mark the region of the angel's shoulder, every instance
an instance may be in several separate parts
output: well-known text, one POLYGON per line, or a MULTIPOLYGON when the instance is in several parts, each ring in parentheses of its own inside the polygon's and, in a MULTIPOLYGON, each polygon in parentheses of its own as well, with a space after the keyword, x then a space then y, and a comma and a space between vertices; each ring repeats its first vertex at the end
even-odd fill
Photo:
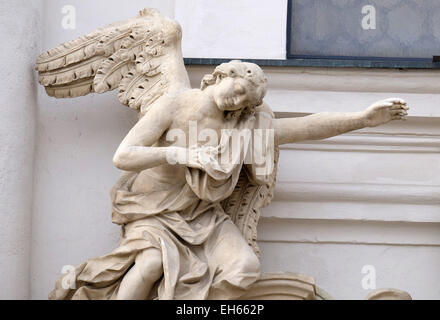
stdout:
POLYGON ((186 88, 175 93, 177 98, 182 102, 189 102, 192 100, 197 99, 201 94, 201 90, 199 89, 194 89, 186 88))
POLYGON ((186 89, 178 92, 174 93, 173 102, 174 106, 178 109, 176 110, 182 111, 190 109, 197 105, 201 95, 199 89, 186 89))
POLYGON ((197 100, 200 100, 200 90, 194 89, 186 89, 167 93, 162 96, 149 106, 146 113, 151 118, 157 119, 157 117, 164 119, 167 119, 171 121, 177 120, 181 120, 186 117, 186 115, 194 113, 191 111, 199 104, 197 100))
POLYGON ((146 112, 148 114, 154 113, 158 113, 167 114, 171 116, 177 108, 176 106, 178 103, 179 98, 178 93, 173 92, 175 93, 168 93, 163 95, 157 99, 157 100, 147 107, 146 112))

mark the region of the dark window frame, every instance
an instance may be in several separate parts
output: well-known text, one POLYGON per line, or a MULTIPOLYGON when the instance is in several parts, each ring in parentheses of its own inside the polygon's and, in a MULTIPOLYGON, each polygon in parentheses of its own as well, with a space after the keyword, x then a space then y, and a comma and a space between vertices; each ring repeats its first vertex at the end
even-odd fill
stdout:
POLYGON ((291 61, 292 64, 304 65, 305 66, 330 67, 350 67, 373 68, 378 68, 421 69, 429 69, 440 68, 440 62, 434 62, 434 59, 424 58, 399 58, 377 57, 367 57, 339 56, 298 55, 296 55, 291 53, 292 26, 292 12, 293 0, 288 0, 287 17, 287 32, 286 51, 287 61, 291 61))

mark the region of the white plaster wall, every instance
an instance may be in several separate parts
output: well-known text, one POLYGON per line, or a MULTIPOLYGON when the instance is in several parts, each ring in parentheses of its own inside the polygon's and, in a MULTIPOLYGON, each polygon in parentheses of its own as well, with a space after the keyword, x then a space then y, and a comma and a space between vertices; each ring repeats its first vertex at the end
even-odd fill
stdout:
POLYGON ((181 24, 183 28, 183 49, 184 57, 191 58, 242 58, 265 59, 286 59, 286 53, 287 0, 256 1, 252 0, 227 0, 217 1, 195 0, 190 1, 184 0, 175 0, 175 17, 181 24))
MULTIPOLYGON (((282 146, 275 197, 271 205, 263 210, 260 222, 258 239, 262 250, 262 269, 267 272, 299 272, 315 277, 317 284, 338 299, 364 299, 372 290, 362 288, 363 266, 375 266, 377 288, 396 288, 406 290, 416 299, 440 299, 438 267, 440 263, 440 113, 438 108, 440 96, 436 80, 440 75, 440 70, 415 70, 405 71, 393 70, 318 68, 276 68, 264 67, 270 83, 266 100, 277 113, 277 117, 290 117, 325 111, 360 111, 377 100, 395 96, 405 98, 411 108, 409 121, 395 122, 376 128, 370 128, 322 141, 300 143, 282 146)), ((192 85, 197 86, 201 77, 213 68, 205 66, 190 66, 192 85)))
POLYGON ((31 220, 32 198, 36 101, 33 65, 34 58, 40 49, 41 32, 40 27, 40 17, 41 1, 13 0, 15 1, 0 1, 0 42, 2 46, 0 53, 1 64, 0 75, 2 82, 0 89, 0 218, 0 299, 28 299, 30 286, 29 277, 30 265, 29 261, 31 233, 31 220))
MULTIPOLYGON (((378 287, 394 287, 410 291, 417 298, 439 299, 437 267, 440 262, 439 162, 440 136, 439 92, 433 80, 437 80, 440 72, 349 69, 265 68, 271 85, 267 100, 280 117, 323 111, 354 111, 365 107, 376 99, 397 95, 407 98, 413 108, 410 122, 361 132, 317 143, 306 143, 283 147, 276 198, 271 206, 263 211, 259 238, 263 253, 262 265, 265 271, 301 272, 315 277, 319 285, 338 298, 363 298, 369 293, 360 286, 362 266, 369 263, 377 267, 378 287)), ((36 47, 28 46, 27 50, 11 49, 18 58, 1 69, 7 76, 18 70, 28 87, 23 92, 13 78, 1 93, 3 118, 9 119, 0 129, 6 152, 0 153, 0 206, 2 216, 0 258, 0 282, 9 279, 7 289, 0 292, 2 298, 30 297, 45 300, 65 265, 76 265, 88 259, 108 252, 118 244, 119 228, 111 224, 108 192, 120 174, 111 163, 113 152, 135 121, 135 114, 118 103, 115 94, 96 95, 70 100, 57 100, 47 97, 41 87, 38 88, 38 115, 33 114, 32 73, 30 66, 36 58, 36 47), (37 121, 32 228, 32 239, 30 229, 30 209, 32 198, 32 118, 37 121), (10 161, 9 154, 17 154, 18 160, 10 161), (11 96, 17 97, 18 103, 11 103, 11 96), (17 193, 29 195, 14 198, 17 193)), ((44 28, 40 40, 43 51, 108 23, 133 16, 141 8, 150 6, 158 8, 166 15, 176 17, 184 27, 184 56, 188 57, 284 59, 285 52, 286 1, 257 2, 245 0, 213 2, 169 0, 165 1, 130 0, 121 5, 120 1, 43 0, 44 28), (61 29, 61 7, 73 4, 77 10, 77 30, 61 29)), ((26 5, 32 12, 17 19, 16 9, 25 2, 10 1, 9 8, 1 11, 1 15, 25 26, 33 25, 39 7, 26 5)), ((215 68, 191 66, 189 72, 194 86, 199 87, 201 76, 215 68)), ((20 40, 39 36, 38 27, 15 39, 20 40)), ((0 32, 9 41, 14 40, 9 33, 0 32)))
POLYGON ((415 299, 440 299, 437 269, 440 263, 440 117, 438 110, 439 88, 429 86, 429 78, 440 76, 439 71, 345 70, 334 69, 325 71, 309 70, 275 73, 270 77, 275 87, 268 99, 273 107, 285 116, 297 112, 333 110, 358 111, 376 99, 397 96, 407 99, 411 109, 408 122, 397 122, 376 128, 371 128, 318 142, 307 142, 283 146, 280 160, 278 182, 273 203, 263 211, 263 217, 259 226, 259 238, 262 248, 264 271, 294 271, 314 275, 318 284, 336 298, 349 299, 363 299, 370 291, 361 286, 363 266, 370 265, 376 268, 377 288, 397 288, 409 291, 415 299), (293 84, 303 82, 300 89, 277 87, 278 82, 293 84), (417 89, 419 81, 426 84, 424 89, 417 89), (326 81, 331 84, 321 86, 326 81))
MULTIPOLYGON (((373 290, 363 290, 361 281, 365 275, 361 272, 364 266, 371 265, 376 268, 376 282, 377 288, 397 288, 411 293, 413 299, 431 299, 438 300, 440 296, 440 291, 437 285, 440 281, 438 266, 440 262, 440 251, 438 247, 424 246, 407 246, 395 245, 389 246, 385 245, 333 243, 265 243, 261 243, 261 249, 264 256, 262 263, 263 270, 297 272, 313 276, 317 284, 336 299, 364 299, 373 290)), ((313 225, 302 225, 307 228, 313 228, 313 225)), ((316 236, 320 236, 320 232, 315 232, 316 236)))

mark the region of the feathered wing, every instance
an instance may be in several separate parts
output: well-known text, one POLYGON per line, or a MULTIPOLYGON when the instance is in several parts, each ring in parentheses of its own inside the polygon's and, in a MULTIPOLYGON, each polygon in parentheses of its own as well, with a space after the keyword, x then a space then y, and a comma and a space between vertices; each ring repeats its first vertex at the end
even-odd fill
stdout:
POLYGON ((279 148, 276 146, 274 154, 274 170, 268 178, 266 183, 261 185, 250 178, 251 176, 246 167, 242 168, 239 180, 231 196, 221 203, 225 211, 231 218, 242 234, 245 239, 252 248, 258 257, 262 256, 257 242, 257 229, 260 217, 260 210, 270 204, 273 198, 276 181, 279 155, 279 148))
POLYGON ((155 9, 145 9, 136 17, 126 21, 115 23, 72 41, 63 44, 41 55, 38 59, 36 68, 39 73, 39 81, 46 89, 48 95, 58 98, 71 98, 86 95, 90 93, 102 93, 119 88, 118 97, 121 103, 144 113, 149 106, 162 95, 172 91, 190 87, 188 76, 184 64, 181 49, 182 30, 178 23, 163 16, 155 9))

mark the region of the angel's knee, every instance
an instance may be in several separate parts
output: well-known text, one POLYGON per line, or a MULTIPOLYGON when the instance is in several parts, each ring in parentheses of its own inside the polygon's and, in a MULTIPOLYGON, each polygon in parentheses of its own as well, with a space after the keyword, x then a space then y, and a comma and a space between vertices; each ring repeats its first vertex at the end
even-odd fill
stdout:
POLYGON ((236 262, 237 268, 238 271, 239 269, 239 273, 250 274, 259 274, 260 272, 260 261, 256 255, 250 247, 246 251, 241 254, 240 255, 240 259, 236 262))
POLYGON ((245 247, 233 256, 223 260, 221 264, 218 266, 215 281, 216 282, 226 281, 231 284, 238 287, 247 287, 258 279, 260 275, 260 261, 253 251, 250 247, 245 247))
POLYGON ((158 280, 162 276, 163 272, 163 266, 161 252, 157 249, 148 249, 140 253, 137 257, 135 262, 135 266, 137 269, 140 275, 145 282, 154 282, 158 280))

